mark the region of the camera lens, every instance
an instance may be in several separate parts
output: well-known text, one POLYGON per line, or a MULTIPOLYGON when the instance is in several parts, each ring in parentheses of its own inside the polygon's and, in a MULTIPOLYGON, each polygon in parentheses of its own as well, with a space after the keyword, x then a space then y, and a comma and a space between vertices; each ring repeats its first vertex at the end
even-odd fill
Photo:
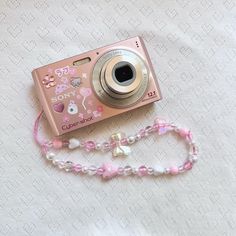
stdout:
POLYGON ((126 65, 121 66, 115 69, 114 73, 115 75, 116 80, 121 83, 126 82, 132 79, 134 74, 132 68, 131 69, 130 65, 126 64, 126 65))
POLYGON ((112 106, 112 107, 121 108, 128 107, 136 103, 143 97, 148 86, 149 78, 148 69, 145 64, 141 57, 134 53, 134 52, 122 49, 118 49, 116 50, 112 50, 106 53, 99 58, 95 65, 93 72, 92 80, 93 88, 96 94, 101 101, 112 106))

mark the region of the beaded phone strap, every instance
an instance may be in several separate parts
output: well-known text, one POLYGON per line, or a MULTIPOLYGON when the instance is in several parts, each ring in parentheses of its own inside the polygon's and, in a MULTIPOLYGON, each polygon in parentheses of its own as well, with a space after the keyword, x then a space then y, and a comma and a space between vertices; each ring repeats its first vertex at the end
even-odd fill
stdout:
POLYGON ((191 169, 197 160, 198 149, 193 139, 191 131, 185 128, 179 127, 172 123, 156 118, 153 125, 142 129, 135 135, 126 137, 124 133, 117 133, 112 135, 108 141, 101 143, 92 140, 86 141, 81 141, 78 139, 72 138, 68 140, 64 140, 56 138, 55 139, 43 141, 39 139, 38 135, 39 121, 43 114, 41 110, 36 120, 34 126, 34 135, 35 141, 39 144, 46 159, 51 162, 55 166, 68 172, 72 172, 91 175, 99 176, 105 179, 109 179, 120 176, 132 176, 136 175, 140 177, 146 176, 175 175, 185 172, 191 169), (87 166, 69 161, 58 160, 53 150, 65 148, 72 149, 79 148, 84 149, 88 152, 93 151, 112 152, 113 156, 122 156, 130 154, 130 148, 129 146, 145 138, 153 133, 160 135, 166 134, 168 132, 173 132, 178 134, 189 146, 189 152, 187 158, 181 165, 168 167, 167 168, 159 166, 150 167, 143 165, 136 167, 127 166, 123 167, 114 165, 110 163, 105 163, 100 166, 91 165, 87 166))

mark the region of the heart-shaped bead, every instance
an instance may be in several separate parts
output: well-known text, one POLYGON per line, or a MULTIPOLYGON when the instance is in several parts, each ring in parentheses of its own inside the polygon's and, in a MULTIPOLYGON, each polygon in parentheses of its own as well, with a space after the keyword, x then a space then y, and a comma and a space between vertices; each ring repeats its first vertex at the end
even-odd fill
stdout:
POLYGON ((60 102, 61 103, 54 104, 53 107, 54 111, 61 113, 63 112, 64 108, 64 104, 60 102))
POLYGON ((80 141, 77 139, 72 138, 72 139, 69 140, 69 146, 68 144, 69 149, 74 149, 80 146, 80 141))

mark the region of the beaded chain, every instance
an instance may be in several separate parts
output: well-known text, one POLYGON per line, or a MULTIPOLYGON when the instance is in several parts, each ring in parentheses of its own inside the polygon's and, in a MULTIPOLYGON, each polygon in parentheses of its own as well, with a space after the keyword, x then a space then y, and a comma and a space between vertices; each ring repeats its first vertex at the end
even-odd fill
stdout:
POLYGON ((45 157, 49 161, 55 166, 68 172, 71 172, 99 176, 105 179, 109 179, 120 176, 137 176, 141 177, 146 176, 175 175, 185 172, 191 169, 197 160, 198 149, 193 139, 191 131, 188 129, 180 127, 172 123, 167 122, 164 120, 156 118, 153 125, 140 130, 137 134, 127 137, 122 133, 113 134, 109 140, 102 143, 91 140, 85 141, 74 138, 68 140, 64 140, 56 138, 48 141, 40 141, 38 137, 38 131, 39 121, 43 113, 43 110, 39 115, 35 122, 34 129, 34 137, 36 141, 40 146, 45 157), (88 152, 95 151, 100 151, 105 152, 112 151, 113 156, 124 156, 130 154, 130 148, 128 147, 154 133, 159 135, 163 135, 169 132, 174 132, 188 144, 189 148, 189 152, 187 158, 181 165, 168 167, 156 166, 152 167, 143 165, 137 167, 133 167, 128 165, 124 167, 120 166, 116 166, 110 163, 104 163, 100 166, 91 165, 87 166, 69 161, 58 160, 54 151, 63 148, 73 149, 78 148, 83 149, 88 152))

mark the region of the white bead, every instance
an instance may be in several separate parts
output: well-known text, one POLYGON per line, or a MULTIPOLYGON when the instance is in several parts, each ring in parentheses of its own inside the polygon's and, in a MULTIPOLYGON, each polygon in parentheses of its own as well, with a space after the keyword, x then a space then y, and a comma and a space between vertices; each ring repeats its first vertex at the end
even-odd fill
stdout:
POLYGON ((61 160, 54 159, 53 158, 52 163, 57 166, 60 161, 61 160))
POLYGON ((101 150, 102 146, 100 143, 97 143, 95 147, 96 150, 101 150))
POLYGON ((184 168, 184 166, 182 165, 178 167, 178 170, 180 173, 185 171, 184 168))
POLYGON ((81 171, 83 172, 81 173, 87 174, 88 172, 88 167, 87 166, 83 166, 81 171))
POLYGON ((54 159, 55 155, 55 153, 51 152, 47 152, 46 155, 46 159, 52 161, 54 159))
POLYGON ((132 168, 132 172, 135 176, 138 172, 138 168, 134 168, 136 167, 132 168))
POLYGON ((141 139, 142 138, 140 134, 136 134, 135 139, 137 141, 141 139))
POLYGON ((193 155, 192 158, 193 162, 197 162, 198 158, 197 155, 193 155))
POLYGON ((164 170, 164 174, 169 174, 170 172, 170 168, 165 168, 164 170))
POLYGON ((155 176, 163 174, 165 172, 165 168, 164 168, 160 166, 157 166, 153 168, 154 170, 153 171, 153 175, 155 175, 155 176))
POLYGON ((78 147, 80 147, 80 141, 77 139, 73 138, 69 140, 69 143, 68 148, 70 149, 74 149, 78 147))
POLYGON ((135 141, 135 137, 133 136, 129 136, 127 139, 128 144, 133 144, 135 141))

